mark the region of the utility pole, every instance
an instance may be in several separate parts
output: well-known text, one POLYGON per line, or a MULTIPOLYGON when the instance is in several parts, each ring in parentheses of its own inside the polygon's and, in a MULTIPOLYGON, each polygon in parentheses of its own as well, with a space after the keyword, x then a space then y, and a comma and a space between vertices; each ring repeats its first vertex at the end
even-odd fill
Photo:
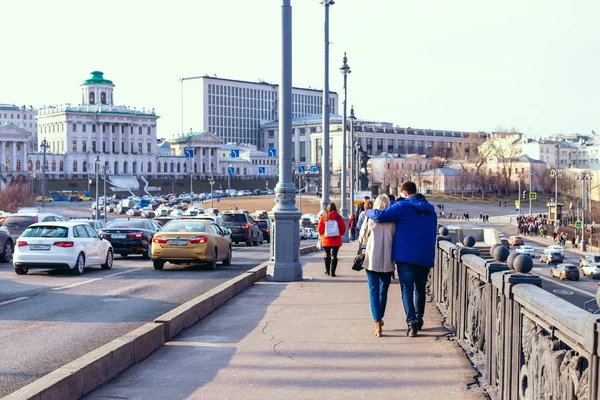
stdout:
POLYGON ((323 138, 322 175, 322 191, 321 208, 324 212, 329 202, 330 180, 329 166, 330 162, 330 125, 329 94, 329 7, 334 4, 334 0, 321 0, 320 2, 324 7, 325 14, 324 33, 324 83, 322 99, 322 126, 323 138))
POLYGON ((45 184, 46 172, 46 152, 49 147, 50 147, 46 139, 47 138, 44 138, 40 146, 43 150, 43 155, 42 176, 42 209, 44 209, 45 205, 45 198, 46 188, 45 184))
POLYGON ((533 215, 532 214, 532 197, 531 199, 532 184, 533 176, 535 176, 535 174, 530 170, 527 174, 529 177, 529 216, 533 215))
POLYGON ((354 168, 356 167, 354 153, 354 124, 355 118, 353 105, 350 111, 350 115, 348 118, 350 121, 350 144, 349 148, 351 156, 350 159, 350 214, 354 214, 354 193, 355 189, 354 180, 354 168))
POLYGON ((95 162, 96 183, 96 188, 95 199, 96 203, 95 216, 95 220, 99 220, 99 212, 100 208, 99 199, 99 176, 100 170, 99 172, 99 167, 100 159, 99 161, 99 156, 98 153, 95 162))
MULTIPOLYGON (((343 76, 344 98, 342 133, 342 155, 341 188, 341 205, 340 210, 346 226, 348 226, 348 221, 349 217, 347 211, 346 200, 347 170, 346 168, 347 164, 347 92, 347 78, 351 71, 347 63, 347 58, 346 53, 344 53, 343 64, 340 70, 343 76)), ((342 237, 343 243, 349 243, 349 229, 347 229, 342 237)))

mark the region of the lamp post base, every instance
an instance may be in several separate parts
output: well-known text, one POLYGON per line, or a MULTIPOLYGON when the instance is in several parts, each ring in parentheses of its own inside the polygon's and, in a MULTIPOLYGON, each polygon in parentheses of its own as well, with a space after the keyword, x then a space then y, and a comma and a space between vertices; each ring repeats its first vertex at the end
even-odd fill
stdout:
POLYGON ((349 243, 349 228, 348 224, 349 218, 347 215, 342 215, 343 220, 346 227, 346 230, 342 237, 342 242, 345 243, 349 243))
POLYGON ((303 279, 302 267, 299 261, 299 249, 300 245, 299 228, 299 221, 301 214, 294 206, 295 211, 272 211, 268 213, 269 219, 271 223, 271 258, 267 267, 267 271, 266 276, 268 281, 282 282, 299 281, 303 279))

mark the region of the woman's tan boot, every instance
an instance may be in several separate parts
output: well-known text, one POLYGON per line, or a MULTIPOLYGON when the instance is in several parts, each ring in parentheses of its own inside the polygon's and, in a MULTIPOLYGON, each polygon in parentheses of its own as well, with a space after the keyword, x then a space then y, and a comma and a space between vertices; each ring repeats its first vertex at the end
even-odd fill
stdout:
POLYGON ((382 331, 381 322, 377 321, 375 321, 375 329, 374 336, 381 337, 382 335, 382 331))

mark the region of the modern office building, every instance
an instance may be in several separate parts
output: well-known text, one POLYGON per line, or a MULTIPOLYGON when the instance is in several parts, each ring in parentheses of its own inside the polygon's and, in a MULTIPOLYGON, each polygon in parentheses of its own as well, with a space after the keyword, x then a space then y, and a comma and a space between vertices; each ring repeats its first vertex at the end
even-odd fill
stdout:
POLYGON ((38 110, 34 108, 31 105, 27 106, 26 105, 18 106, 14 104, 0 104, 0 124, 12 123, 15 126, 23 129, 35 135, 37 132, 37 121, 35 120, 38 110))
MULTIPOLYGON (((278 119, 279 96, 278 85, 263 81, 254 82, 205 76, 202 79, 202 95, 201 118, 202 129, 213 133, 220 137, 225 143, 249 144, 262 148, 266 147, 260 129, 260 123, 278 119)), ((309 115, 317 115, 322 113, 322 90, 307 88, 293 88, 293 118, 309 115)), ((337 113, 338 103, 338 94, 330 91, 329 100, 330 113, 337 113)))

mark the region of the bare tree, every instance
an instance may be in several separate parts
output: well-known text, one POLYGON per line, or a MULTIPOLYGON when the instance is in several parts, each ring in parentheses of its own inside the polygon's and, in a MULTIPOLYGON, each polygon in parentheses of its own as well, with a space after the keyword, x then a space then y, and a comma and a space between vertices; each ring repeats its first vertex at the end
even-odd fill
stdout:
POLYGON ((516 160, 517 157, 521 155, 521 150, 515 143, 517 139, 509 134, 517 134, 516 130, 513 127, 513 130, 508 132, 502 132, 506 134, 494 137, 485 142, 481 147, 487 149, 487 151, 491 151, 490 156, 493 156, 497 158, 499 165, 502 165, 501 173, 505 184, 505 193, 508 194, 508 190, 510 186, 511 179, 513 172, 513 164, 516 160))
POLYGON ((449 163, 452 156, 452 149, 444 145, 444 143, 439 142, 435 142, 432 147, 428 148, 428 157, 432 160, 432 164, 433 168, 442 168, 446 167, 449 163))

